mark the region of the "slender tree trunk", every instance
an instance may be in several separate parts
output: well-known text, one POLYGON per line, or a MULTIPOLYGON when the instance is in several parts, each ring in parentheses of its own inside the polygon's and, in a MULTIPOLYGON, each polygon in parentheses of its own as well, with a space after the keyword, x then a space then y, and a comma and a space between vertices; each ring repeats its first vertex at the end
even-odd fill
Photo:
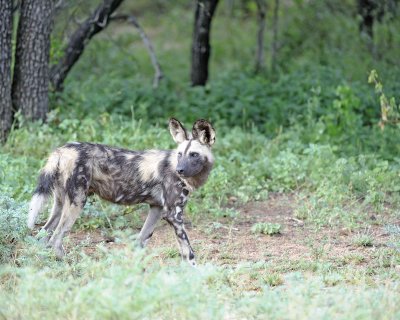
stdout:
POLYGON ((12 110, 11 87, 12 83, 11 78, 11 67, 12 47, 11 43, 12 35, 12 9, 13 4, 11 0, 0 0, 0 77, 0 142, 4 142, 6 139, 12 124, 12 110))
POLYGON ((275 3, 273 17, 273 27, 272 25, 273 33, 272 47, 271 60, 271 70, 273 75, 275 76, 275 74, 277 67, 278 44, 278 33, 279 13, 279 0, 275 0, 275 3))
POLYGON ((258 10, 258 24, 257 43, 256 64, 255 69, 256 73, 260 72, 265 66, 264 42, 264 38, 266 19, 266 4, 265 0, 256 0, 256 2, 258 10))
POLYGON ((193 36, 192 53, 191 78, 192 85, 195 86, 199 85, 203 86, 206 84, 208 77, 208 64, 211 50, 210 43, 210 32, 212 19, 218 3, 218 0, 197 0, 196 6, 194 28, 193 36))
POLYGON ((232 17, 234 16, 235 0, 227 0, 226 3, 226 5, 228 9, 229 16, 232 17))
POLYGON ((373 39, 373 28, 377 6, 377 1, 375 0, 357 0, 358 8, 358 12, 360 15, 362 19, 360 22, 359 29, 360 27, 360 32, 365 33, 369 36, 370 39, 373 39))
POLYGON ((123 1, 124 0, 104 0, 102 4, 98 6, 89 18, 84 21, 74 33, 70 39, 64 51, 64 55, 56 65, 52 67, 50 76, 53 87, 56 91, 61 91, 63 87, 63 84, 70 70, 78 60, 82 54, 85 47, 91 38, 101 31, 106 28, 110 20, 110 17, 123 1))
POLYGON ((17 35, 17 45, 16 49, 12 95, 13 105, 16 110, 20 109, 25 118, 32 120, 46 119, 46 115, 48 111, 49 68, 50 36, 52 28, 53 8, 53 0, 22 0, 20 10, 20 16, 17 35))

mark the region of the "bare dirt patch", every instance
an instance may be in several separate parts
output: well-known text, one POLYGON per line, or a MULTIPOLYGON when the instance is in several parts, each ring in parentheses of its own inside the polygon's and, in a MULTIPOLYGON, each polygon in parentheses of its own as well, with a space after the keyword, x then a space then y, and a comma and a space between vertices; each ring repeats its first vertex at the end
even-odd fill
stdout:
MULTIPOLYGON (((382 226, 377 225, 371 226, 369 232, 373 239, 372 246, 359 246, 354 243, 355 233, 347 230, 335 228, 315 228, 294 217, 293 212, 296 205, 295 196, 290 194, 271 194, 268 201, 249 203, 238 209, 241 214, 235 218, 222 218, 218 220, 201 221, 197 224, 193 224, 187 221, 186 228, 200 263, 211 262, 221 265, 234 264, 245 262, 274 261, 279 262, 314 261, 322 258, 329 261, 338 262, 348 257, 357 256, 356 263, 360 265, 367 264, 378 248, 387 244, 389 236, 382 226), (282 227, 281 233, 273 236, 252 233, 251 228, 257 222, 279 223, 282 227)), ((157 252, 162 259, 174 256, 177 246, 173 230, 166 223, 160 222, 147 246, 151 252, 157 252)), ((86 253, 91 254, 96 248, 97 244, 101 243, 111 248, 118 248, 122 244, 115 243, 112 238, 104 236, 100 230, 87 232, 83 231, 75 232, 70 235, 71 242, 82 245, 86 253)))

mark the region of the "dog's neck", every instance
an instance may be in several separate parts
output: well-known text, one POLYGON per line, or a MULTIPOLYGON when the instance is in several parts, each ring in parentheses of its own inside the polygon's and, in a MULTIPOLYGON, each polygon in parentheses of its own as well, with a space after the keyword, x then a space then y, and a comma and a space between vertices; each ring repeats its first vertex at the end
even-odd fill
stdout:
POLYGON ((201 172, 195 176, 182 179, 191 191, 193 191, 198 188, 202 186, 206 182, 211 171, 213 167, 213 163, 207 162, 201 172))

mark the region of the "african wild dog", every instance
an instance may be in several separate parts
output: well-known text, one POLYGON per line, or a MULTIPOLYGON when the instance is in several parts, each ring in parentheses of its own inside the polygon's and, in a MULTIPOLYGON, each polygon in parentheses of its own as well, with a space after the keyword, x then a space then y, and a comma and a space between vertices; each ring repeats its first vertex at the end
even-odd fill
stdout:
POLYGON ((187 259, 190 264, 195 265, 194 253, 184 228, 182 217, 189 193, 205 183, 212 168, 214 160, 210 149, 215 141, 215 132, 210 123, 204 120, 197 120, 194 124, 190 135, 179 121, 172 118, 169 122, 170 133, 178 146, 176 150, 159 150, 133 151, 97 144, 76 142, 67 144, 55 150, 50 156, 39 177, 38 185, 31 200, 29 211, 28 225, 32 230, 36 219, 47 199, 53 194, 54 202, 51 214, 43 228, 49 234, 44 240, 60 257, 64 255, 62 244, 63 237, 68 233, 82 210, 89 195, 95 193, 104 199, 119 204, 128 205, 147 202, 150 206, 149 213, 137 239, 143 247, 151 236, 158 220, 162 217, 174 228, 183 258, 187 259))

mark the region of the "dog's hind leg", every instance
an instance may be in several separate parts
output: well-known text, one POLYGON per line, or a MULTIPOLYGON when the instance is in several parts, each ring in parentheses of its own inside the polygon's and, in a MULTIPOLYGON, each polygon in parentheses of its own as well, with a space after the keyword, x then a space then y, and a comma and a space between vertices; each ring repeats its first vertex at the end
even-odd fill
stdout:
POLYGON ((49 217, 46 223, 43 227, 42 229, 46 231, 47 235, 39 241, 43 243, 47 243, 49 240, 52 234, 58 225, 61 218, 65 195, 63 197, 60 192, 54 192, 54 201, 50 216, 49 217))
POLYGON ((143 247, 145 246, 152 235, 154 230, 157 223, 160 219, 162 215, 162 209, 161 207, 151 206, 149 212, 149 213, 143 226, 138 236, 139 244, 143 247))
POLYGON ((49 246, 53 247, 57 256, 60 257, 64 256, 65 253, 62 244, 64 236, 70 231, 72 227, 82 210, 86 201, 86 195, 82 190, 72 203, 67 195, 65 199, 60 220, 55 230, 48 243, 49 246))

